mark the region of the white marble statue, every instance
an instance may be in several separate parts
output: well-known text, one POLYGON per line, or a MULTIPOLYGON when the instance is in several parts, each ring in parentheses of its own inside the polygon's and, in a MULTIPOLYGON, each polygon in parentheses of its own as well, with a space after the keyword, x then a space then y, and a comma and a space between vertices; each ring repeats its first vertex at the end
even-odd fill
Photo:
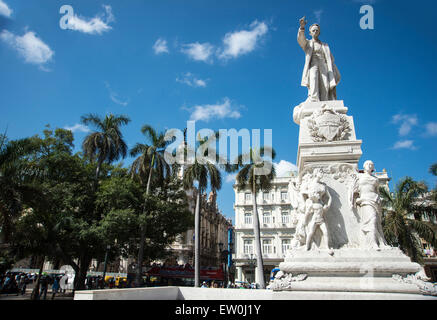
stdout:
POLYGON ((374 249, 385 248, 387 245, 383 233, 381 221, 381 199, 379 195, 379 185, 378 178, 371 174, 374 170, 374 165, 372 161, 368 160, 364 162, 364 173, 360 173, 350 189, 350 203, 352 208, 359 207, 361 234, 360 246, 364 248, 374 249))
POLYGON ((337 99, 336 88, 340 80, 340 74, 334 62, 334 58, 330 51, 328 44, 324 43, 319 40, 320 30, 320 26, 317 24, 313 24, 309 29, 312 39, 308 41, 305 37, 305 26, 306 24, 305 17, 300 19, 300 26, 297 38, 298 44, 301 46, 305 53, 305 64, 302 77, 301 85, 308 88, 308 97, 307 101, 320 101, 335 100, 337 99))
POLYGON ((332 199, 325 184, 321 182, 322 173, 319 169, 315 169, 312 174, 308 173, 302 177, 302 181, 299 186, 292 184, 292 188, 291 192, 293 205, 297 210, 300 216, 295 235, 296 243, 295 247, 305 246, 306 250, 311 250, 312 244, 313 242, 320 243, 319 249, 329 249, 329 235, 327 225, 325 219, 325 214, 331 206, 332 199), (315 239, 315 235, 318 230, 322 233, 321 239, 315 239))

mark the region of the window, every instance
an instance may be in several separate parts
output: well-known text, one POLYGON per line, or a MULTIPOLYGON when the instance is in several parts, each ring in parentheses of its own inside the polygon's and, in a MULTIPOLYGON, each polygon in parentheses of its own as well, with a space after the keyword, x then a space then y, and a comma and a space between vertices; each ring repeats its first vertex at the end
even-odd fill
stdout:
POLYGON ((267 201, 268 199, 269 201, 269 193, 265 193, 267 192, 263 193, 263 200, 267 201))
POLYGON ((290 223, 290 213, 287 211, 283 211, 281 214, 281 218, 282 224, 286 224, 290 223))
POLYGON ((271 222, 271 213, 269 212, 263 212, 263 224, 270 224, 271 222))
POLYGON ((244 254, 253 254, 253 247, 252 240, 244 240, 244 254))
POLYGON ((281 201, 284 201, 288 199, 288 196, 286 191, 281 191, 281 201))
POLYGON ((282 253, 285 254, 291 247, 291 239, 282 239, 282 253))
POLYGON ((251 201, 251 193, 245 193, 245 201, 251 201))
POLYGON ((272 240, 270 239, 265 239, 262 241, 263 245, 263 254, 271 254, 273 252, 272 247, 272 240))
POLYGON ((244 223, 247 225, 252 225, 253 223, 252 217, 252 213, 245 213, 244 216, 244 223))

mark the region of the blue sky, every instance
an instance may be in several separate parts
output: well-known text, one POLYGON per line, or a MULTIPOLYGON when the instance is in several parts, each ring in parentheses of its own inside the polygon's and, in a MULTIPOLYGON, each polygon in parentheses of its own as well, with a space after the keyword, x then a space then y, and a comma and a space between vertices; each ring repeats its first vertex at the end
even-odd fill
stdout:
MULTIPOLYGON (((309 25, 318 22, 321 26, 321 40, 329 44, 342 77, 336 92, 354 118, 357 138, 363 140, 363 154, 359 166, 367 159, 373 160, 378 171, 385 168, 394 182, 407 175, 434 186, 436 181, 428 172, 429 165, 437 161, 437 99, 436 63, 437 45, 434 22, 437 10, 435 1, 342 0, 282 1, 225 0, 220 1, 70 0, 0 0, 0 129, 13 139, 41 133, 45 125, 74 128, 77 152, 86 133, 80 125, 80 117, 87 113, 105 113, 126 114, 133 120, 123 131, 129 146, 145 141, 139 130, 143 124, 149 124, 162 131, 168 128, 185 128, 187 120, 196 119, 196 129, 273 129, 273 146, 277 153, 277 162, 296 164, 299 127, 292 121, 292 108, 305 100, 308 91, 299 84, 305 56, 296 41, 299 18, 305 15, 309 25), (373 30, 362 30, 358 24, 362 16, 359 11, 363 4, 373 5, 375 21, 373 30), (61 5, 69 5, 75 10, 70 29, 61 29, 61 5)), ((218 196, 219 207, 227 217, 234 218, 232 184, 224 177, 223 187, 218 196)), ((126 159, 124 163, 129 164, 133 159, 126 159)))

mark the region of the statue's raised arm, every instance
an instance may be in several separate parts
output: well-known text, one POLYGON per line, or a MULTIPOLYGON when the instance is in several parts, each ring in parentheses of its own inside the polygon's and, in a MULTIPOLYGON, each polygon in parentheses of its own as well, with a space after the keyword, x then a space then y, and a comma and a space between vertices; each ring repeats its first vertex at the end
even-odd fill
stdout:
POLYGON ((305 50, 307 44, 307 40, 305 37, 305 26, 307 23, 307 21, 305 21, 305 16, 299 20, 300 26, 297 37, 298 44, 302 47, 303 50, 305 50))

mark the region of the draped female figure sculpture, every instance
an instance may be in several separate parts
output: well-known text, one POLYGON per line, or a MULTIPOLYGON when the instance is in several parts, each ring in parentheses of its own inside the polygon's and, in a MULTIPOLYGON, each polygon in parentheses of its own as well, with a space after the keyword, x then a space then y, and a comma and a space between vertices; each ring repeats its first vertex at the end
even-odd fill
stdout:
POLYGON ((381 200, 378 189, 379 185, 378 178, 371 174, 374 170, 374 165, 372 161, 368 160, 364 162, 364 173, 360 173, 358 177, 355 181, 351 189, 350 195, 351 207, 354 208, 359 205, 359 209, 361 224, 361 238, 360 245, 365 248, 376 249, 388 247, 383 234, 381 220, 381 200))
POLYGON ((317 24, 313 24, 309 29, 312 39, 308 41, 305 37, 305 26, 306 24, 305 17, 300 19, 300 27, 298 32, 297 41, 304 51, 305 53, 305 64, 303 72, 301 85, 308 88, 308 96, 307 101, 320 101, 335 100, 337 99, 336 88, 340 80, 340 74, 336 66, 328 44, 324 43, 319 40, 320 30, 320 26, 317 24))

